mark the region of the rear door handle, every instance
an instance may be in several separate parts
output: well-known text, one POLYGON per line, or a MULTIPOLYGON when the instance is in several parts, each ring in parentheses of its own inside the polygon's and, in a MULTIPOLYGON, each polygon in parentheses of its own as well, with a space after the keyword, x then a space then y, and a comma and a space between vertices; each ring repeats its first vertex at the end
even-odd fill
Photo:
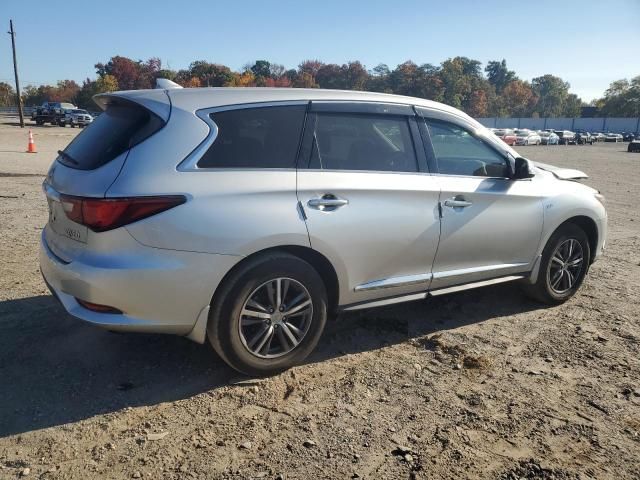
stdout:
POLYGON ((308 201, 307 205, 312 208, 322 210, 333 210, 348 204, 348 200, 340 198, 330 194, 327 194, 320 198, 313 198, 308 201))
POLYGON ((449 200, 445 200, 444 205, 448 207, 455 208, 464 208, 468 207, 472 205, 472 202, 466 201, 467 200, 451 199, 447 199, 449 200))

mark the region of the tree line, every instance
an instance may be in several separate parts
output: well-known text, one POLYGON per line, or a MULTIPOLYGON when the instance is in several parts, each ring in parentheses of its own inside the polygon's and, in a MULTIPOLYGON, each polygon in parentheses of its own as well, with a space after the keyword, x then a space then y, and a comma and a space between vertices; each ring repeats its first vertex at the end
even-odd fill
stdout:
MULTIPOLYGON (((369 70, 357 60, 342 65, 322 62, 318 60, 305 60, 295 69, 287 69, 282 65, 262 59, 246 65, 238 72, 226 66, 202 60, 192 62, 187 69, 175 70, 164 68, 160 59, 136 60, 121 56, 113 56, 108 62, 95 64, 97 78, 84 80, 81 86, 73 80, 62 80, 55 85, 27 86, 23 92, 23 104, 29 106, 38 105, 47 100, 71 102, 88 109, 97 108, 91 99, 97 93, 124 90, 154 88, 156 78, 167 78, 185 87, 216 87, 223 86, 246 87, 321 88, 372 91, 405 95, 429 99, 456 107, 475 117, 579 117, 585 103, 575 94, 570 92, 570 84, 555 75, 547 74, 528 81, 518 78, 515 72, 509 69, 505 60, 489 61, 483 70, 481 62, 465 57, 456 57, 445 60, 440 65, 422 64, 406 61, 392 69, 383 63, 369 70)), ((630 80, 620 80, 613 82, 602 98, 591 102, 603 116, 640 116, 640 75, 630 80)), ((0 82, 0 106, 15 105, 15 93, 9 84, 0 82)))

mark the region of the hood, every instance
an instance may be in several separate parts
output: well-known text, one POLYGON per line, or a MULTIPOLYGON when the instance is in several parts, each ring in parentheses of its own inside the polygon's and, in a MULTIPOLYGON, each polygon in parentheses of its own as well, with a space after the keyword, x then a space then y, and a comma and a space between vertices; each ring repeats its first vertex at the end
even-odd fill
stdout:
POLYGON ((540 169, 550 172, 557 178, 561 180, 575 180, 584 179, 588 178, 588 175, 581 171, 577 170, 558 167, 547 164, 536 162, 532 162, 534 166, 540 169))

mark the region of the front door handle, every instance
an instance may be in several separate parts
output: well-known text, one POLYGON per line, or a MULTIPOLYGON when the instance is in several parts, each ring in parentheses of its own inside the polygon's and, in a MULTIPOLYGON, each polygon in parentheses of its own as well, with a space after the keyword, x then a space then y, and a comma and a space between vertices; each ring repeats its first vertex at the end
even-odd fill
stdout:
POLYGON ((331 194, 327 194, 319 198, 313 198, 308 201, 307 205, 312 208, 322 210, 334 210, 338 208, 348 204, 348 200, 337 197, 331 194))
POLYGON ((472 205, 472 202, 467 201, 462 199, 455 198, 453 199, 449 199, 445 200, 444 205, 448 207, 455 208, 464 208, 468 207, 472 205))

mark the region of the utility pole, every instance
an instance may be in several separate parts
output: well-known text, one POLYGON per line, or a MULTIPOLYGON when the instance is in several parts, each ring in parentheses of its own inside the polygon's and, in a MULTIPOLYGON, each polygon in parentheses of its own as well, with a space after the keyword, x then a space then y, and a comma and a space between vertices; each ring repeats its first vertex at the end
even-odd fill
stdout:
POLYGON ((20 120, 20 124, 21 128, 24 128, 24 119, 22 107, 22 102, 20 90, 18 73, 17 64, 15 42, 15 32, 13 26, 12 20, 10 20, 10 31, 8 32, 11 36, 12 42, 13 58, 15 79, 17 99, 17 102, 20 120))

